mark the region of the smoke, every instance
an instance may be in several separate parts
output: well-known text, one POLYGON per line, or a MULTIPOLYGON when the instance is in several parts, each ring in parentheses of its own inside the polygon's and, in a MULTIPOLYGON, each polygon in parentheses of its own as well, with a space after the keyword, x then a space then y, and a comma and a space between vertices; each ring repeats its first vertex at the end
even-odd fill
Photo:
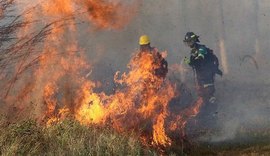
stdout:
MULTIPOLYGON (((82 41, 83 46, 91 45, 91 48, 98 48, 102 44, 103 56, 97 66, 110 66, 115 70, 119 70, 123 71, 134 49, 138 48, 138 39, 141 34, 148 34, 151 38, 151 44, 161 50, 168 50, 168 59, 169 65, 180 64, 182 59, 189 54, 189 50, 182 42, 184 34, 188 31, 193 31, 199 35, 202 43, 213 49, 215 53, 219 58, 221 67, 225 74, 222 78, 216 76, 216 94, 219 101, 217 110, 218 118, 216 123, 219 127, 217 136, 211 140, 220 141, 235 139, 242 129, 250 130, 255 128, 261 131, 267 129, 266 123, 269 123, 269 116, 265 111, 269 105, 269 97, 263 95, 269 92, 269 65, 268 61, 270 58, 268 51, 270 38, 268 24, 270 13, 268 8, 270 3, 265 1, 241 0, 237 1, 229 0, 210 0, 204 1, 198 0, 192 1, 182 0, 178 1, 174 0, 166 1, 156 0, 142 1, 138 16, 124 29, 121 32, 117 31, 97 33, 91 34, 95 37, 88 41, 82 41), (255 58, 259 68, 257 69, 252 60, 247 59, 243 62, 242 59, 245 55, 249 55, 255 58)), ((194 87, 192 70, 188 70, 184 75, 177 72, 174 74, 180 79, 185 80, 186 85, 191 88, 194 87)), ((94 73, 100 72, 99 68, 95 66, 94 73)), ((103 79, 104 75, 98 77, 103 79)), ((215 125, 204 125, 210 127, 215 125)), ((194 88, 192 94, 195 94, 194 88)))
MULTIPOLYGON (((106 85, 101 86, 101 90, 111 92, 113 87, 113 76, 116 71, 127 71, 126 67, 132 54, 138 49, 138 39, 140 35, 145 34, 149 35, 151 39, 151 45, 157 47, 160 51, 167 50, 168 54, 167 60, 170 66, 181 63, 181 61, 184 57, 189 55, 189 50, 182 42, 184 35, 187 31, 193 31, 199 35, 202 43, 213 49, 220 60, 221 67, 225 74, 223 78, 216 77, 216 94, 219 101, 217 111, 217 120, 214 124, 218 125, 218 134, 206 139, 206 140, 215 142, 235 139, 242 129, 261 131, 269 128, 269 105, 270 99, 268 96, 270 83, 269 78, 270 74, 267 72, 270 67, 269 61, 270 57, 269 50, 270 33, 269 29, 270 13, 269 9, 270 5, 269 1, 239 0, 195 0, 191 1, 185 0, 170 0, 166 1, 158 0, 151 0, 126 2, 120 1, 114 2, 112 6, 107 6, 101 1, 83 1, 77 0, 76 4, 87 10, 83 17, 77 17, 84 19, 86 18, 93 22, 83 24, 78 26, 76 33, 77 47, 83 48, 87 62, 91 62, 91 66, 93 71, 89 77, 95 81, 99 81, 106 85), (253 61, 241 59, 246 55, 249 55, 256 59, 259 69, 256 69, 253 61), (108 10, 100 14, 98 11, 99 7, 108 10), (131 7, 121 7, 126 3, 131 7), (115 7, 118 11, 114 12, 115 7), (97 18, 101 16, 104 18, 97 18)), ((176 76, 183 80, 190 89, 194 92, 193 75, 191 70, 180 73, 175 71, 176 76)), ((64 10, 52 10, 55 11, 68 12, 69 6, 64 10)), ((205 126, 208 127, 214 126, 213 123, 205 126)), ((40 84, 47 80, 40 79, 40 84)), ((85 76, 89 71, 88 69, 85 76)))
MULTIPOLYGON (((11 76, 11 80, 5 79, 2 84, 5 88, 0 95, 7 95, 3 98, 9 107, 21 110, 29 106, 33 108, 30 116, 38 116, 40 119, 44 113, 48 116, 53 116, 56 110, 64 106, 75 107, 70 105, 74 102, 72 97, 78 96, 76 90, 82 86, 87 80, 85 76, 89 71, 91 67, 91 61, 87 62, 84 55, 84 50, 78 46, 77 38, 81 38, 77 33, 80 29, 76 26, 83 25, 91 28, 97 33, 101 31, 121 29, 136 15, 136 11, 138 6, 137 1, 126 3, 106 1, 97 1, 93 0, 85 1, 68 1, 51 0, 47 1, 40 1, 35 4, 33 4, 28 1, 23 1, 17 4, 19 14, 23 12, 18 18, 25 21, 30 24, 17 30, 19 41, 23 42, 29 38, 31 40, 22 44, 24 49, 21 50, 17 60, 15 58, 8 71, 11 76), (40 40, 45 43, 35 46, 33 43, 40 40), (30 69, 32 60, 35 66, 30 69), (39 105, 37 106, 32 106, 32 103, 39 105), (124 13, 126 18, 122 18, 124 13), (28 69, 24 73, 23 69, 28 69)), ((9 116, 12 118, 12 113, 17 111, 10 110, 9 116)), ((84 33, 90 31, 83 28, 84 33)), ((98 51, 93 51, 92 53, 98 54, 98 51)), ((15 47, 20 47, 15 43, 15 47)), ((10 54, 16 54, 15 52, 10 54)))

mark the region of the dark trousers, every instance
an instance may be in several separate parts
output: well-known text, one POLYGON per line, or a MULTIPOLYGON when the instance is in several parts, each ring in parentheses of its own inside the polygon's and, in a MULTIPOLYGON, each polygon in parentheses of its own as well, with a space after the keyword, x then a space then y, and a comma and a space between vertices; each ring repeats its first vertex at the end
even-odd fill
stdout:
POLYGON ((215 91, 215 87, 214 85, 206 86, 202 85, 198 85, 197 88, 198 96, 202 97, 205 104, 206 103, 207 103, 212 96, 213 98, 215 91))

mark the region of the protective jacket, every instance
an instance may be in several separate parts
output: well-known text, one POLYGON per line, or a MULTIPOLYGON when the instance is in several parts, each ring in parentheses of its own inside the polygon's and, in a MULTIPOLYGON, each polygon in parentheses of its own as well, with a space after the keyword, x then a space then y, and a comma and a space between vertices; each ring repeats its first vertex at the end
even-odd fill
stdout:
POLYGON ((191 54, 189 64, 195 71, 198 85, 202 86, 213 85, 214 83, 214 78, 215 74, 223 75, 222 74, 222 73, 219 69, 219 63, 218 59, 211 49, 207 48, 206 46, 202 45, 196 43, 193 48, 192 47, 191 54))
POLYGON ((150 46, 149 50, 145 51, 141 51, 140 53, 146 52, 150 52, 153 56, 154 62, 153 62, 157 67, 156 66, 153 70, 153 72, 157 77, 164 78, 165 78, 168 72, 168 64, 167 62, 158 51, 157 48, 151 47, 150 46))

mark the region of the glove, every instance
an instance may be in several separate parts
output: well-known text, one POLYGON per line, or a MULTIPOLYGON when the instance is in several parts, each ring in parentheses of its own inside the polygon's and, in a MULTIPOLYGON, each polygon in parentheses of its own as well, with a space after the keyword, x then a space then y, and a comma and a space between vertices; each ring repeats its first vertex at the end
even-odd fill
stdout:
POLYGON ((195 59, 195 60, 202 59, 204 59, 204 55, 202 54, 198 54, 197 58, 196 56, 195 59))
POLYGON ((184 63, 186 64, 190 64, 190 59, 186 57, 184 59, 184 63))
POLYGON ((222 77, 223 76, 223 72, 219 69, 217 69, 216 73, 222 77))

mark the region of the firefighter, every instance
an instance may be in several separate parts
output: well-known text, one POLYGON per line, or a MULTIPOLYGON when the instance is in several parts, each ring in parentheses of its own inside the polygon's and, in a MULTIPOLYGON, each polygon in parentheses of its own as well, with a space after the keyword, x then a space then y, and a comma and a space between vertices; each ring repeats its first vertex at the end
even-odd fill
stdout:
POLYGON ((215 103, 216 99, 214 95, 215 89, 214 80, 215 74, 222 76, 222 72, 219 68, 219 63, 218 59, 211 49, 208 48, 204 45, 198 44, 200 43, 199 36, 192 32, 187 32, 183 41, 187 46, 191 48, 190 57, 190 58, 184 57, 184 62, 192 67, 195 73, 196 83, 197 90, 198 96, 202 97, 205 103, 206 102, 215 103))
POLYGON ((153 55, 154 59, 154 63, 156 63, 159 67, 153 70, 154 73, 157 77, 165 79, 166 76, 168 72, 168 64, 167 62, 158 51, 157 48, 151 47, 150 42, 150 38, 146 35, 142 35, 139 40, 140 49, 140 53, 139 55, 145 52, 147 53, 151 53, 153 55))

